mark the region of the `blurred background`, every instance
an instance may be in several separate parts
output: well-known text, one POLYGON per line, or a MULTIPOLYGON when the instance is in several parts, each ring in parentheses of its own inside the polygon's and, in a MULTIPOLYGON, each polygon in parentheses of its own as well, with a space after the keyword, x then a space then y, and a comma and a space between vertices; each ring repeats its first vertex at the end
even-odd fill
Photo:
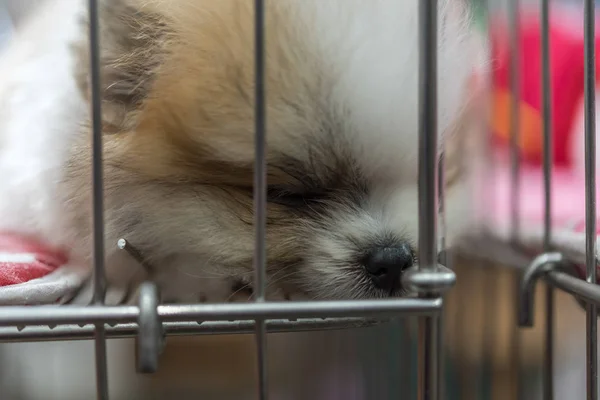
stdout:
MULTIPOLYGON (((445 323, 445 372, 447 377, 446 398, 450 400, 499 400, 516 399, 518 390, 522 390, 523 399, 536 400, 540 398, 540 376, 544 349, 541 329, 520 330, 516 329, 516 270, 459 256, 454 261, 459 284, 448 294, 445 323)), ((268 348, 271 398, 277 400, 361 400, 416 399, 416 320, 400 320, 374 327, 343 331, 269 335, 268 348)), ((255 353, 253 336, 234 335, 214 337, 170 337, 160 363, 160 370, 156 375, 143 376, 135 374, 135 344, 133 340, 109 340, 109 383, 114 400, 190 399, 241 400, 255 398, 255 353)), ((0 397, 6 400, 83 400, 96 398, 92 342, 0 344, 0 397), (27 359, 25 369, 18 369, 10 362, 16 358, 27 359)), ((557 292, 556 366, 555 385, 557 399, 584 398, 585 381, 584 313, 570 296, 557 292)), ((42 0, 0 0, 0 46, 4 45, 12 32, 42 0)), ((474 0, 477 24, 483 30, 486 26, 480 0, 474 0)), ((538 288, 537 320, 541 320, 544 304, 541 284, 538 288)), ((493 13, 505 11, 507 0, 491 1, 493 13)), ((582 1, 554 1, 571 4, 581 9, 582 1)), ((522 0, 522 4, 539 4, 533 0, 522 0)))

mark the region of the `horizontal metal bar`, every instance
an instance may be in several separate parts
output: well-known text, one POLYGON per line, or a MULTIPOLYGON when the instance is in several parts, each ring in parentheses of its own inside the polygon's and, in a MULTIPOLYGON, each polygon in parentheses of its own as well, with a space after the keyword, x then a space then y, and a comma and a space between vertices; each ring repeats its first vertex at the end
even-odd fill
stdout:
MULTIPOLYGON (((31 326, 20 330, 14 327, 0 327, 0 342, 30 342, 53 341, 89 340, 94 338, 94 325, 88 325, 81 327, 77 325, 65 325, 52 328, 45 326, 31 326)), ((328 319, 302 319, 294 321, 286 320, 267 320, 266 324, 268 333, 279 333, 334 330, 363 328, 376 325, 384 321, 359 318, 330 318, 328 319)), ((255 321, 236 321, 232 322, 214 321, 207 321, 202 323, 190 322, 166 322, 162 324, 166 336, 174 336, 213 335, 224 334, 249 334, 255 332, 255 321)), ((105 329, 107 338, 130 338, 138 335, 138 325, 134 323, 128 324, 119 324, 112 326, 106 325, 105 329)))
POLYGON ((158 307, 158 313, 163 321, 208 321, 225 320, 270 319, 327 318, 361 317, 382 318, 404 315, 435 315, 440 309, 443 302, 439 299, 394 299, 389 300, 312 301, 302 302, 278 302, 227 304, 219 304, 171 305, 158 307))
POLYGON ((410 299, 377 300, 331 301, 289 302, 278 302, 227 304, 219 304, 177 305, 159 306, 159 314, 163 321, 217 320, 274 319, 325 318, 348 317, 361 317, 382 318, 403 315, 435 315, 440 309, 443 301, 439 299, 410 299))
MULTIPOLYGON (((282 319, 354 317, 384 318, 405 315, 417 316, 434 315, 441 309, 442 299, 415 299, 403 298, 386 300, 318 301, 304 302, 227 303, 223 304, 171 305, 162 305, 158 307, 158 314, 161 320, 178 322, 193 321, 228 321, 257 319, 282 319)), ((137 321, 139 310, 137 306, 94 306, 85 307, 75 306, 18 306, 0 307, 0 326, 58 325, 102 323, 131 323, 137 321)))
POLYGON ((135 322, 139 314, 139 310, 137 306, 116 306, 116 307, 97 305, 85 306, 47 306, 12 306, 0 307, 0 326, 54 325, 77 324, 116 323, 128 323, 135 322))
POLYGON ((600 285, 590 283, 566 273, 557 271, 553 271, 545 274, 544 276, 545 280, 553 286, 558 288, 570 294, 575 296, 588 303, 600 305, 600 285))

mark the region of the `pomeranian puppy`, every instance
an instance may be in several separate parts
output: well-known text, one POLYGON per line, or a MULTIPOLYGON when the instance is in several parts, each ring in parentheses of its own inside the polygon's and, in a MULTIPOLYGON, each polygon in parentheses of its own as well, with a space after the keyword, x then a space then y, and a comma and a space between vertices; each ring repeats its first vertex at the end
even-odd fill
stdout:
MULTIPOLYGON (((265 2, 268 194, 267 221, 268 299, 314 298, 319 299, 379 298, 406 294, 401 282, 402 272, 417 263, 418 203, 418 0, 274 0, 265 2)), ((146 278, 158 282, 165 302, 231 301, 233 294, 251 295, 254 240, 253 213, 254 117, 254 12, 252 0, 102 0, 100 13, 105 195, 106 276, 117 303, 128 299, 128 289, 146 278), (125 237, 152 267, 151 273, 115 244, 125 237)), ((89 274, 92 265, 91 150, 89 63, 85 1, 63 0, 51 3, 17 35, 0 64, 0 230, 28 235, 68 251, 72 267, 89 274)), ((461 0, 439 0, 438 107, 440 144, 446 145, 446 215, 450 244, 464 230, 470 217, 466 174, 459 142, 481 113, 473 113, 470 82, 482 59, 470 22, 468 8, 461 0)))

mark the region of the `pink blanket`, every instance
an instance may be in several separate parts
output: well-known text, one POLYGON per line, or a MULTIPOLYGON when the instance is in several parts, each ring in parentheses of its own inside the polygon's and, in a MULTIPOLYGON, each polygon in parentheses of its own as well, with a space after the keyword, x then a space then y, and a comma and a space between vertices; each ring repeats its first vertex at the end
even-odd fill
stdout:
POLYGON ((68 260, 65 254, 59 250, 51 249, 34 240, 11 233, 1 233, 0 238, 0 305, 22 305, 55 303, 77 290, 82 284, 84 280, 82 274, 69 267, 68 260))

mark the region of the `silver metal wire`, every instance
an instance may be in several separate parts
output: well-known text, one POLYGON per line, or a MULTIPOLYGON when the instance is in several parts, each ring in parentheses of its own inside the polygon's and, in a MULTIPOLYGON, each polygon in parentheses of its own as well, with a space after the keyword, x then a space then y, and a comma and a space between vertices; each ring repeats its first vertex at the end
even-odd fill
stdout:
MULTIPOLYGON (((436 316, 443 304, 442 299, 397 298, 399 299, 331 301, 238 303, 158 305, 157 312, 160 320, 165 322, 202 321, 225 321, 263 319, 337 318, 356 317, 385 318, 410 315, 421 316, 436 316)), ((135 323, 139 316, 139 308, 134 306, 89 307, 85 306, 7 306, 0 308, 0 326, 56 325, 102 323, 135 323)))
MULTIPOLYGON (((61 325, 53 328, 46 326, 31 326, 23 328, 7 327, 0 327, 0 342, 27 342, 88 340, 94 338, 95 327, 91 325, 61 325)), ((292 321, 286 319, 266 320, 267 333, 279 333, 294 332, 340 330, 370 327, 379 324, 383 321, 378 320, 361 318, 330 318, 320 319, 301 319, 292 321)), ((239 320, 235 321, 176 322, 166 322, 161 325, 165 336, 178 336, 236 334, 250 334, 255 332, 256 328, 255 320, 239 320)), ((106 334, 108 338, 127 338, 136 337, 139 333, 139 325, 135 323, 122 323, 111 325, 105 325, 106 334)))
MULTIPOLYGON (((94 293, 93 302, 95 306, 101 306, 104 302, 106 287, 105 273, 104 232, 103 176, 102 114, 101 107, 100 57, 98 4, 97 0, 88 0, 89 22, 90 64, 92 94, 91 99, 92 139, 92 178, 93 194, 92 198, 93 204, 93 231, 94 293)), ((108 380, 106 350, 106 338, 103 324, 97 324, 95 336, 95 352, 97 395, 98 400, 108 400, 108 380)))
POLYGON ((526 327, 531 327, 534 323, 533 319, 534 311, 534 293, 535 281, 540 278, 543 278, 554 287, 562 290, 574 296, 585 304, 591 303, 600 306, 600 285, 588 282, 573 275, 573 265, 570 263, 565 255, 559 252, 551 252, 549 253, 543 253, 536 257, 526 270, 521 279, 520 300, 518 318, 518 325, 526 327))
POLYGON ((535 258, 525 270, 521 278, 519 294, 520 298, 518 310, 518 326, 529 327, 533 326, 535 291, 535 284, 538 279, 546 273, 551 271, 556 270, 556 266, 562 265, 565 261, 564 254, 557 252, 552 253, 542 253, 535 258))
MULTIPOLYGON (((492 129, 489 129, 489 121, 485 121, 482 125, 485 137, 483 150, 487 161, 483 167, 485 172, 482 176, 481 185, 489 179, 493 179, 496 175, 495 151, 493 139, 494 133, 492 129)), ((491 14, 490 10, 492 6, 497 4, 494 0, 481 0, 482 12, 485 19, 483 35, 487 49, 491 49, 493 42, 491 24, 491 14)), ((485 202, 488 206, 490 213, 482 222, 487 230, 491 229, 490 224, 493 224, 493 215, 496 211, 498 201, 495 197, 493 193, 485 192, 481 194, 484 198, 485 202)), ((494 71, 490 67, 484 77, 483 90, 489 94, 493 93, 494 79, 494 71)), ((486 111, 489 115, 493 115, 494 101, 493 96, 489 96, 486 111)))
POLYGON ((520 69, 521 65, 520 54, 520 0, 510 0, 509 18, 510 44, 510 91, 511 95, 510 110, 510 152, 511 174, 511 195, 510 199, 511 221, 511 240, 513 245, 517 245, 519 240, 520 226, 520 191, 521 187, 520 176, 520 116, 521 84, 520 69))
MULTIPOLYGON (((552 103, 549 32, 550 8, 549 0, 541 0, 541 55, 542 71, 541 84, 543 132, 543 162, 544 184, 544 227, 543 250, 546 254, 552 250, 552 212, 551 193, 553 150, 552 113, 552 103)), ((545 312, 546 316, 544 328, 544 345, 545 349, 544 356, 544 364, 542 380, 543 399, 548 400, 553 400, 554 396, 553 392, 554 348, 554 289, 551 285, 547 285, 545 295, 546 299, 545 312)))
MULTIPOLYGON (((521 66, 520 41, 520 0, 509 0, 510 59, 510 103, 510 176, 511 183, 510 202, 510 234, 511 244, 515 247, 519 247, 520 229, 521 231, 520 216, 521 179, 520 122, 521 80, 520 70, 521 66)), ((518 330, 513 331, 511 347, 514 377, 517 386, 516 391, 517 399, 521 399, 523 395, 521 376, 521 336, 518 330)), ((514 285, 519 285, 517 280, 514 285)))
MULTIPOLYGON (((444 192, 445 182, 445 153, 443 148, 439 158, 438 169, 438 209, 440 240, 440 251, 441 257, 439 261, 444 267, 451 269, 451 256, 446 246, 445 202, 444 192)), ((445 359, 445 355, 443 339, 445 316, 445 312, 443 308, 439 316, 439 329, 441 333, 437 336, 439 341, 436 346, 439 353, 438 357, 440 361, 438 364, 438 382, 444 382, 445 368, 445 363, 442 361, 445 359)), ((445 385, 440 383, 440 388, 439 399, 445 399, 445 385)))
POLYGON ((551 271, 546 274, 545 279, 555 287, 575 296, 579 299, 583 300, 587 303, 592 303, 596 305, 600 305, 600 288, 598 285, 589 283, 573 276, 565 272, 557 271, 551 271))
MULTIPOLYGON (((596 166, 595 115, 595 91, 596 87, 595 50, 595 28, 596 20, 594 0, 586 0, 584 8, 584 36, 585 58, 584 76, 585 138, 585 195, 586 223, 585 227, 586 235, 586 282, 596 284, 596 192, 595 170, 596 166)), ((598 399, 598 356, 597 341, 598 325, 596 304, 588 303, 586 313, 586 324, 587 386, 587 399, 592 400, 598 399)))
MULTIPOLYGON (((438 133, 437 114, 437 37, 438 7, 437 0, 422 0, 419 4, 419 46, 420 50, 419 65, 420 76, 419 89, 419 270, 426 272, 435 272, 438 268, 437 251, 438 169, 437 165, 438 157, 438 149, 437 138, 438 133)), ((421 374, 423 374, 420 398, 424 400, 438 400, 440 392, 439 350, 443 343, 439 317, 435 316, 422 319, 421 333, 424 338, 420 341, 423 356, 421 374)), ((430 297, 431 293, 423 292, 421 296, 430 297)))
POLYGON ((426 0, 420 2, 420 30, 420 74, 419 97, 419 218, 419 267, 424 270, 437 270, 437 221, 438 199, 438 141, 437 106, 437 0, 426 0))
MULTIPOLYGON (((255 129, 255 179, 254 183, 255 221, 255 246, 254 267, 256 276, 254 285, 255 301, 259 303, 265 302, 266 272, 266 199, 267 192, 266 173, 266 116, 265 93, 265 36, 264 29, 265 9, 263 0, 255 0, 255 129)), ((256 319, 256 338, 258 369, 258 399, 264 400, 268 398, 268 386, 266 358, 266 328, 264 319, 256 319)))

